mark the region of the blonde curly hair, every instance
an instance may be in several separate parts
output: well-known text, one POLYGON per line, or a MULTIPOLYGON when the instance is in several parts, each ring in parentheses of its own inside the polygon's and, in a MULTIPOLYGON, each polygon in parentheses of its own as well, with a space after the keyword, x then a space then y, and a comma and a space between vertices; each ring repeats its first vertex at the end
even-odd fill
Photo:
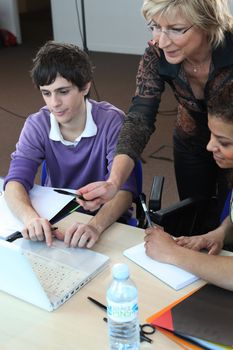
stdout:
POLYGON ((207 33, 209 41, 212 47, 215 47, 224 42, 224 32, 233 30, 233 18, 229 9, 229 0, 144 0, 142 7, 142 14, 149 23, 156 14, 172 16, 179 12, 188 20, 193 24, 200 28, 207 33))

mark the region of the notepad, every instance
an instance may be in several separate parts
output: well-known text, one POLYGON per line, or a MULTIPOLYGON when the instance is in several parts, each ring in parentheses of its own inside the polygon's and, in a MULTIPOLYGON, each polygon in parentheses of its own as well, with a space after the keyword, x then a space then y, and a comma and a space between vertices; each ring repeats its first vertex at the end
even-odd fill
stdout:
POLYGON ((152 259, 146 255, 145 250, 144 243, 141 243, 124 251, 123 254, 128 258, 149 272, 174 289, 177 290, 181 289, 199 279, 198 277, 182 269, 170 264, 162 263, 156 261, 152 259))

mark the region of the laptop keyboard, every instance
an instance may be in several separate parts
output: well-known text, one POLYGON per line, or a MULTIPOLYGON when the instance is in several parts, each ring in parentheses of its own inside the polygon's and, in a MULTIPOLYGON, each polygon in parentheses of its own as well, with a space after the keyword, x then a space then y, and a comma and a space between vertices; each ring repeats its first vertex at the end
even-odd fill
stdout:
POLYGON ((85 273, 69 266, 61 263, 57 261, 34 254, 25 251, 24 253, 27 257, 31 265, 48 297, 61 297, 73 290, 80 288, 79 283, 85 277, 85 273))

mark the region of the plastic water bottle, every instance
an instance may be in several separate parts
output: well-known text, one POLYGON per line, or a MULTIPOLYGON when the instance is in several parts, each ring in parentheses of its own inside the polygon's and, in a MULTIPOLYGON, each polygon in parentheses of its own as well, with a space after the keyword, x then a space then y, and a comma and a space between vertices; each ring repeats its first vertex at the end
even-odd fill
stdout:
POLYGON ((136 286, 129 277, 129 270, 127 264, 115 264, 112 270, 113 279, 107 291, 107 303, 108 325, 109 338, 110 346, 110 350, 135 350, 139 349, 140 339, 139 333, 138 310, 138 292, 136 286))

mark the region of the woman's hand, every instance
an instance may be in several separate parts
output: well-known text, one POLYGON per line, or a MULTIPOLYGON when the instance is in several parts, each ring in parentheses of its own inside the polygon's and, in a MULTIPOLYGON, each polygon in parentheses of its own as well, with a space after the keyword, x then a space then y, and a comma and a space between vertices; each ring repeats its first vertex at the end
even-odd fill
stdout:
POLYGON ((167 233, 162 229, 158 227, 152 227, 154 228, 150 228, 146 229, 145 234, 146 234, 144 239, 145 243, 145 250, 147 255, 153 259, 154 259, 161 262, 169 263, 169 258, 173 253, 176 246, 177 248, 175 240, 167 233))
POLYGON ((223 231, 218 228, 218 229, 211 231, 206 234, 187 237, 185 236, 178 237, 176 240, 176 243, 181 246, 194 250, 199 251, 203 249, 204 249, 208 250, 208 254, 218 254, 221 250, 223 248, 224 240, 224 235, 223 231))
POLYGON ((100 181, 98 182, 94 182, 87 185, 79 189, 78 188, 78 193, 82 194, 86 201, 81 200, 77 199, 78 203, 86 210, 94 211, 98 209, 103 204, 107 202, 113 198, 116 194, 118 190, 117 186, 112 183, 113 182, 107 181, 100 181))

